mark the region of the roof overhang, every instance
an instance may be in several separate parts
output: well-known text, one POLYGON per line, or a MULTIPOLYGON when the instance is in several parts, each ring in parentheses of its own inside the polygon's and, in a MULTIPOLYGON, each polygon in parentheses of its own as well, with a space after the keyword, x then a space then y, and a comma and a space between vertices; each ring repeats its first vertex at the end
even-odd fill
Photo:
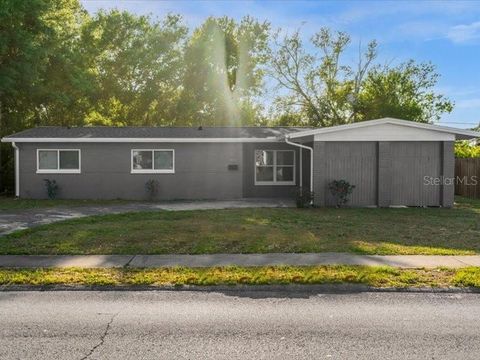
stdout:
POLYGON ((2 142, 34 143, 248 143, 285 142, 282 138, 273 137, 261 138, 86 138, 24 138, 20 137, 16 138, 12 137, 6 137, 1 139, 2 142))
MULTIPOLYGON (((325 134, 330 134, 343 132, 360 133, 360 129, 375 131, 375 128, 380 129, 382 126, 384 131, 391 132, 397 129, 417 129, 425 133, 450 134, 453 140, 460 140, 471 139, 480 137, 480 132, 469 130, 429 124, 391 118, 381 118, 383 119, 372 120, 343 125, 321 128, 310 130, 297 132, 293 134, 289 134, 287 137, 292 139, 313 136, 320 139, 325 134), (384 126, 386 125, 395 126, 390 128, 384 126), (359 130, 354 132, 351 130, 359 130)), ((406 140, 418 141, 435 140, 435 137, 427 137, 409 138, 410 133, 406 133, 406 140)), ((397 134, 392 134, 392 136, 386 140, 401 140, 397 134)), ((333 141, 339 141, 335 137, 333 141)), ((360 136, 357 140, 362 140, 360 136)), ((372 138, 363 140, 373 140, 372 138)), ((353 141, 350 137, 348 140, 353 141)), ((323 138, 328 140, 328 137, 323 138)), ((378 140, 384 140, 379 138, 378 140)))

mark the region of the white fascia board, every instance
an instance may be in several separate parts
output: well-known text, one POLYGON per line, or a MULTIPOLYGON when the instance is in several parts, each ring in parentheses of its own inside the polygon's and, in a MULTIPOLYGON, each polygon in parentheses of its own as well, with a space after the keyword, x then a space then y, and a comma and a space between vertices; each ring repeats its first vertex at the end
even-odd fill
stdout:
POLYGON ((263 143, 268 142, 275 143, 284 142, 284 140, 275 137, 261 138, 10 138, 2 138, 1 142, 36 143, 263 143))
POLYGON ((385 118, 381 119, 365 121, 355 123, 322 128, 312 130, 302 131, 289 135, 289 138, 295 138, 314 135, 350 130, 384 124, 390 124, 404 126, 408 127, 453 134, 469 138, 476 138, 480 137, 480 132, 444 126, 428 124, 411 121, 392 118, 385 118))

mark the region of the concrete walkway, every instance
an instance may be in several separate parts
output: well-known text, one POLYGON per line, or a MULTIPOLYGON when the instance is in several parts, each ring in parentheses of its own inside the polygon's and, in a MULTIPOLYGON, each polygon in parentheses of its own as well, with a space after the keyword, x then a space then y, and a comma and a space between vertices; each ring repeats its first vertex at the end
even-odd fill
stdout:
POLYGON ((101 215, 143 211, 163 211, 161 210, 171 211, 206 210, 236 208, 282 207, 292 207, 296 204, 291 200, 285 199, 245 199, 226 201, 190 201, 155 203, 133 203, 118 205, 92 206, 74 206, 76 207, 61 206, 49 208, 43 208, 0 212, 0 236, 16 231, 40 225, 76 218, 95 215, 101 215))
POLYGON ((180 266, 193 267, 207 267, 236 265, 241 266, 262 266, 285 265, 303 266, 310 265, 358 265, 379 266, 384 265, 402 268, 427 268, 444 267, 457 268, 473 266, 480 266, 480 255, 462 256, 394 255, 390 256, 370 255, 359 255, 344 253, 271 253, 269 254, 223 254, 201 255, 74 255, 44 255, 36 256, 6 255, 0 256, 0 267, 34 268, 39 267, 79 267, 83 268, 106 267, 138 267, 147 268, 180 266))

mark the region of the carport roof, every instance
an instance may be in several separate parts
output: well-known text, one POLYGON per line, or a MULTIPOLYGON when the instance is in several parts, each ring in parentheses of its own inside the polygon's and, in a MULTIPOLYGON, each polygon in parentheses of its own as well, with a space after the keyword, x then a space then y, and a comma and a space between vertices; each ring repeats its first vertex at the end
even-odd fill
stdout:
POLYGON ((287 135, 288 138, 298 138, 308 136, 331 133, 374 126, 386 124, 398 125, 408 127, 445 133, 454 134, 456 139, 459 140, 476 138, 480 138, 480 132, 464 129, 428 124, 393 118, 381 118, 383 119, 370 120, 349 124, 329 127, 319 128, 295 132, 287 135))

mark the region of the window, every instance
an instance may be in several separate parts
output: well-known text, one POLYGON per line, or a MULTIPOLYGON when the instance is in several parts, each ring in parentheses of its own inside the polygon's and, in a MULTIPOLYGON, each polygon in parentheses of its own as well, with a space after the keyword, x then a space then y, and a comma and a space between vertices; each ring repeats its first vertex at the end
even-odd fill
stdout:
POLYGON ((132 158, 131 162, 132 166, 131 171, 133 173, 174 173, 174 150, 152 149, 133 149, 131 155, 132 158))
POLYGON ((295 185, 295 152, 292 150, 255 150, 255 185, 295 185))
POLYGON ((37 173, 80 173, 80 159, 81 157, 79 149, 37 149, 37 173))

